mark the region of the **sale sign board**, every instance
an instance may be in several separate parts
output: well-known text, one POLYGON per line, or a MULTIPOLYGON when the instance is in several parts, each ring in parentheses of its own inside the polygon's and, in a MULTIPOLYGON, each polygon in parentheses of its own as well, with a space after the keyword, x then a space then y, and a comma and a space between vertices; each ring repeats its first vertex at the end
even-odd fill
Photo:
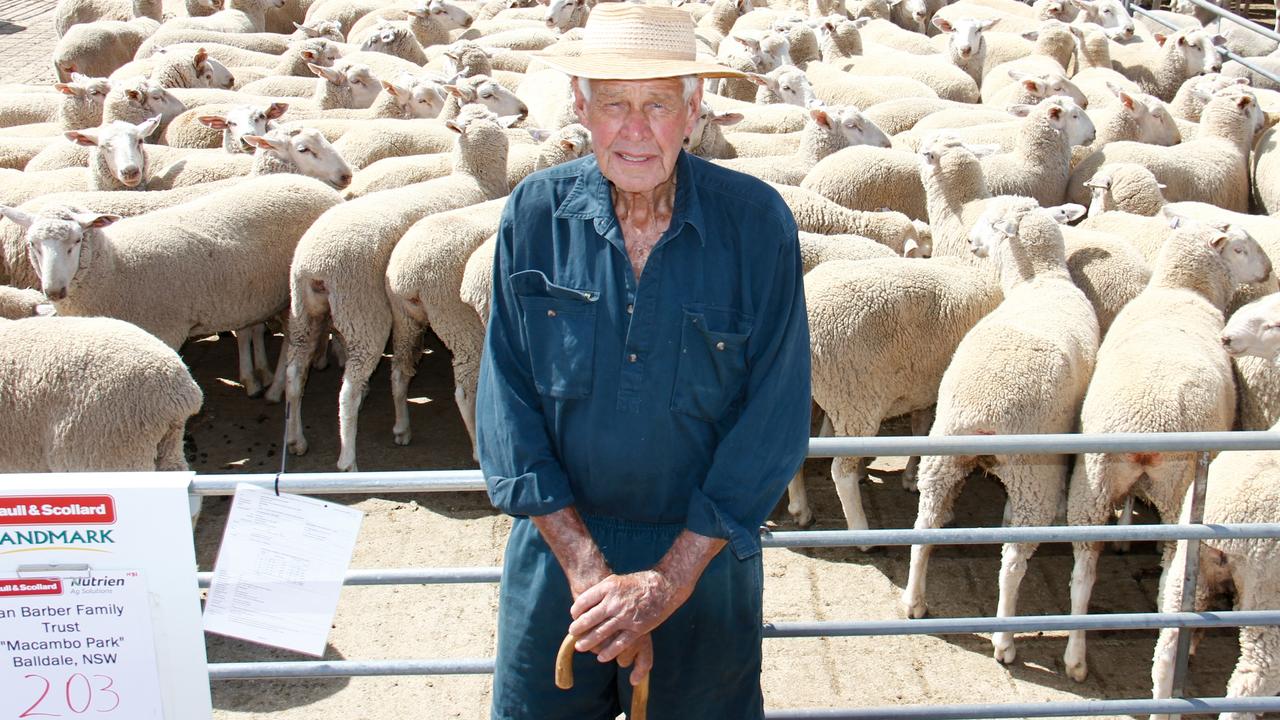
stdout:
POLYGON ((105 720, 210 720, 212 713, 187 492, 193 473, 79 473, 75 474, 0 475, 0 719, 96 717, 105 720))
POLYGON ((0 657, 6 661, 0 677, 15 686, 0 695, 0 718, 69 717, 79 715, 126 720, 162 720, 163 714, 146 580, 138 571, 107 571, 52 578, 0 578, 0 657))

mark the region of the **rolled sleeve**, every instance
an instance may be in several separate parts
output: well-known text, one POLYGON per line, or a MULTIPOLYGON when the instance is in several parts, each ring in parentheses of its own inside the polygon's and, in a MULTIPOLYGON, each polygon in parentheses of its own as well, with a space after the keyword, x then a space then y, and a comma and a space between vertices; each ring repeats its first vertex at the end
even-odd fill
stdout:
POLYGON ((797 230, 789 214, 779 220, 779 232, 788 239, 779 249, 768 297, 759 305, 755 332, 749 345, 749 371, 742 407, 737 419, 717 447, 706 479, 692 494, 686 523, 689 530, 702 535, 725 539, 740 559, 759 553, 758 529, 772 510, 807 454, 811 397, 809 337, 797 230))
POLYGON ((573 504, 574 500, 567 474, 556 453, 546 427, 541 400, 533 381, 528 350, 510 281, 514 251, 513 234, 513 214, 520 203, 514 194, 504 210, 496 241, 490 314, 485 340, 477 396, 477 449, 490 500, 496 508, 507 514, 519 516, 548 514, 573 504))

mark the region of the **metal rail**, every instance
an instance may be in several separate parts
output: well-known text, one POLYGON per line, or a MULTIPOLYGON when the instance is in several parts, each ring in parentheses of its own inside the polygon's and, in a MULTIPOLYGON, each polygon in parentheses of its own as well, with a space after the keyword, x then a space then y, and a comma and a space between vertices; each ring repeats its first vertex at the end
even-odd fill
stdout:
POLYGON ((931 720, 974 720, 992 718, 1025 718, 1136 715, 1156 713, 1181 714, 1233 712, 1264 712, 1280 710, 1280 698, 1199 698, 1194 699, 1033 702, 978 705, 917 705, 847 709, 801 709, 766 712, 767 720, 883 720, 887 718, 931 720))

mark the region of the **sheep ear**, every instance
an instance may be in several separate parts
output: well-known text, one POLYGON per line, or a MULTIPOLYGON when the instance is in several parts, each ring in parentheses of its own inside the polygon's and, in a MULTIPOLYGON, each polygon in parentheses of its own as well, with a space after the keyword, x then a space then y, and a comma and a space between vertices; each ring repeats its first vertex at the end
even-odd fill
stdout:
POLYGON ((78 95, 78 89, 73 85, 69 83, 58 82, 53 85, 54 89, 63 94, 69 96, 74 96, 78 95))
POLYGON ((860 17, 852 21, 854 28, 859 30, 866 26, 870 22, 871 18, 865 17, 860 17))
POLYGON ((1210 38, 1213 46, 1223 46, 1227 43, 1227 38, 1221 34, 1215 34, 1210 38))
POLYGON ((267 119, 272 120, 280 118, 289 108, 289 104, 281 102, 271 103, 266 112, 267 119))
POLYGON ((143 138, 149 137, 158 127, 163 119, 159 114, 143 121, 135 126, 138 130, 143 138))
POLYGON ((97 128, 89 128, 77 131, 68 131, 64 133, 64 137, 82 146, 92 147, 98 144, 97 128))
POLYGON ((718 113, 713 115, 710 120, 713 124, 723 126, 731 126, 743 120, 745 116, 742 113, 732 112, 726 113, 718 113))
POLYGON ((828 113, 824 108, 815 107, 815 108, 810 109, 810 115, 821 127, 830 128, 832 123, 828 113))
POLYGON ((93 79, 88 76, 78 72, 72 72, 70 75, 72 82, 77 83, 85 83, 93 79))
POLYGON ((131 100, 137 101, 141 99, 141 93, 134 89, 125 89, 125 95, 131 100))
POLYGON ((448 94, 461 99, 465 99, 465 96, 462 90, 457 85, 449 84, 445 84, 444 88, 448 94))
POLYGON ((214 130, 226 130, 229 126, 224 117, 216 115, 203 115, 196 118, 199 123, 214 130))
POLYGON ((518 115, 499 116, 497 119, 498 124, 505 128, 510 128, 520 122, 522 118, 518 115))
POLYGON ((197 50, 193 58, 193 64, 198 67, 208 59, 208 54, 205 48, 201 47, 197 49, 197 50))
POLYGON ((902 257, 916 259, 923 257, 923 254, 918 242, 915 238, 907 238, 903 246, 902 257))
POLYGON ((25 228, 30 226, 34 222, 35 217, 17 208, 0 205, 0 214, 8 218, 15 223, 25 228))
POLYGON ((1020 81, 1030 76, 1025 72, 1010 68, 1007 71, 1008 76, 1012 79, 1016 81, 1020 81))
POLYGON ((1226 246, 1230 239, 1226 233, 1218 233, 1209 242, 1210 247, 1220 253, 1226 246))
POLYGON ((540 128, 526 128, 526 129, 530 136, 532 138, 537 142, 542 142, 548 139, 551 135, 551 131, 540 128))
POLYGON ((1137 102, 1130 94, 1122 90, 1116 92, 1116 95, 1122 105, 1129 110, 1134 110, 1137 102))
POLYGON ((947 33, 954 32, 955 28, 947 19, 934 16, 931 21, 934 27, 942 32, 947 33))
POLYGON ((980 30, 984 31, 989 29, 997 22, 993 19, 984 19, 975 22, 976 27, 980 30))
POLYGON ((382 80, 379 81, 382 88, 390 95, 398 98, 406 89, 398 86, 391 81, 382 80))
POLYGON ((345 78, 342 73, 334 69, 321 66, 308 62, 307 66, 316 76, 322 78, 331 83, 336 84, 340 84, 345 78))
POLYGON ((1236 99, 1236 103, 1237 107, 1243 109, 1248 107, 1254 103, 1254 96, 1247 94, 1241 94, 1236 99))
POLYGON ((1039 30, 1032 30, 1021 33, 1021 37, 1025 39, 1030 41, 1034 41, 1038 40, 1039 34, 1039 30))
POLYGON ((1046 89, 1045 84, 1038 79, 1029 77, 1022 80, 1022 85, 1027 91, 1042 95, 1046 89))
POLYGON ((310 50, 303 50, 300 54, 303 60, 307 61, 309 64, 317 59, 315 52, 310 50))
POLYGON ((245 135, 241 138, 253 147, 266 150, 273 149, 279 149, 277 145, 279 141, 265 136, 257 135, 245 135))
POLYGON ((100 228, 108 226, 121 219, 121 216, 113 214, 91 213, 73 213, 72 217, 81 227, 86 229, 93 228, 100 228))
POLYGON ((572 140, 567 138, 559 140, 559 144, 561 148, 569 152, 579 152, 578 144, 572 140))
POLYGON ((764 75, 752 72, 746 72, 747 79, 758 86, 767 87, 768 85, 768 78, 764 75))
POLYGON ((464 131, 463 127, 459 125, 452 120, 446 120, 445 124, 447 128, 456 133, 461 135, 464 131))
POLYGON ((1058 105, 1052 105, 1048 107, 1047 112, 1048 117, 1052 120, 1061 120, 1064 109, 1058 105))
POLYGON ((1059 224, 1064 224, 1072 222, 1084 216, 1087 210, 1085 206, 1075 203, 1067 203, 1060 205, 1046 208, 1059 224))
POLYGON ((1026 117, 1034 109, 1034 105, 1022 104, 1015 104, 1007 107, 1007 111, 1012 115, 1019 117, 1026 117))
POLYGON ((1161 183, 1157 183, 1157 188, 1162 191, 1166 189, 1168 185, 1161 183))
POLYGON ((1168 35, 1161 33, 1153 33, 1153 37, 1160 46, 1163 46, 1168 39, 1168 35))

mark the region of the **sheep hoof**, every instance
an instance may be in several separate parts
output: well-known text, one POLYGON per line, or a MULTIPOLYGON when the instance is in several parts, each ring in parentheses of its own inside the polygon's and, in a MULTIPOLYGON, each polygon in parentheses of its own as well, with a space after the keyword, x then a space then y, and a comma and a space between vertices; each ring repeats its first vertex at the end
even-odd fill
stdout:
POLYGON ((354 459, 347 461, 343 460, 340 456, 336 466, 338 471, 343 472, 358 472, 357 466, 354 459))
POLYGON ((284 391, 282 386, 277 389, 277 384, 272 384, 266 391, 263 396, 267 403, 276 404, 282 402, 284 391))
POLYGON ((246 394, 250 398, 256 398, 262 395, 264 391, 264 386, 255 379, 243 384, 246 394))
POLYGON ((802 529, 807 529, 813 525, 815 521, 813 514, 808 508, 802 511, 789 511, 796 525, 802 529))
POLYGON ((917 602, 904 597, 900 603, 900 608, 903 615, 909 619, 920 619, 925 617, 927 613, 927 603, 921 601, 917 602))
POLYGON ((913 493, 918 493, 918 482, 914 476, 907 477, 905 474, 902 478, 902 486, 904 490, 913 493))
POLYGON ((410 444, 411 438, 411 431, 407 429, 403 430, 393 430, 394 440, 395 445, 406 446, 410 444))
POLYGON ((1078 683, 1084 682, 1086 680, 1088 673, 1087 663, 1081 662, 1077 664, 1068 663, 1066 669, 1067 675, 1073 680, 1078 683))
POLYGON ((288 443, 288 448, 291 453, 298 456, 305 455, 308 450, 308 444, 305 438, 300 437, 300 438, 293 440, 288 443))
POLYGON ((994 658, 999 662, 1005 665, 1009 665, 1013 663, 1016 657, 1016 648, 1011 639, 1002 639, 993 642, 994 650, 994 658))

